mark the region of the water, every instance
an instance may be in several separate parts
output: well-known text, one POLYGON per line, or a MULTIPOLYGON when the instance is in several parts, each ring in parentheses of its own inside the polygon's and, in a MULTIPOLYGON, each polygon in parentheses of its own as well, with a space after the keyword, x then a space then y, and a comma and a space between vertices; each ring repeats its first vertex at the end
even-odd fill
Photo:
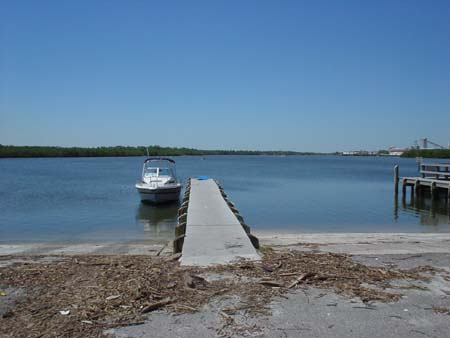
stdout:
MULTIPOLYGON (((417 165, 414 159, 380 157, 298 156, 278 157, 272 156, 209 156, 205 157, 176 157, 178 174, 184 181, 189 176, 208 175, 218 179, 249 225, 258 231, 297 232, 450 232, 449 211, 444 202, 431 204, 430 199, 394 203, 393 192, 393 165, 399 163, 401 175, 417 175, 417 165)), ((141 204, 134 185, 140 174, 143 158, 127 158, 74 158, 0 159, 0 242, 71 241, 113 241, 156 240, 167 239, 173 237, 176 221, 177 203, 156 207, 141 204)))

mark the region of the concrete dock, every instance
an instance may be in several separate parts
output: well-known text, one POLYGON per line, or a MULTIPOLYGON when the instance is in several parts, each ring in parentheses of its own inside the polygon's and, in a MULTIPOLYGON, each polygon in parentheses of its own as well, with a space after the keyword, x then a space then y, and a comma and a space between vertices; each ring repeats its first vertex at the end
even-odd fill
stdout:
POLYGON ((240 258, 255 260, 259 260, 260 256, 258 255, 241 223, 224 198, 217 183, 212 179, 191 179, 188 200, 187 215, 183 247, 182 248, 181 265, 194 266, 205 266, 217 264, 225 264, 240 258))

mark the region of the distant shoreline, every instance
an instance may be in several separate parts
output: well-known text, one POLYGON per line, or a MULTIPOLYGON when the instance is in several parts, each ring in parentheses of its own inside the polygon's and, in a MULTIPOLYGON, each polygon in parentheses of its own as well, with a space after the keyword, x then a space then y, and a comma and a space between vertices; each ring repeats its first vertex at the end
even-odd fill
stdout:
MULTIPOLYGON (((328 153, 314 152, 306 152, 275 150, 209 150, 181 147, 162 147, 157 145, 149 146, 122 146, 100 147, 70 147, 48 146, 26 146, 0 145, 0 158, 55 158, 100 157, 134 157, 147 156, 147 149, 149 156, 197 156, 220 155, 258 155, 281 156, 304 155, 332 155, 368 157, 389 156, 381 152, 374 154, 348 155, 341 152, 328 153)), ((408 157, 439 158, 446 159, 450 158, 450 149, 431 149, 421 150, 413 149, 404 153, 401 157, 408 157)))
POLYGON ((400 157, 413 158, 417 157, 428 158, 433 158, 450 159, 450 149, 411 149, 407 151, 400 157))
POLYGON ((0 145, 0 158, 47 158, 80 157, 133 157, 146 156, 148 151, 148 156, 179 156, 188 155, 195 156, 218 155, 272 155, 279 156, 302 155, 330 155, 326 153, 286 151, 269 151, 239 150, 203 150, 191 148, 178 147, 144 146, 137 146, 133 147, 129 146, 99 147, 69 147, 47 146, 22 146, 0 145))

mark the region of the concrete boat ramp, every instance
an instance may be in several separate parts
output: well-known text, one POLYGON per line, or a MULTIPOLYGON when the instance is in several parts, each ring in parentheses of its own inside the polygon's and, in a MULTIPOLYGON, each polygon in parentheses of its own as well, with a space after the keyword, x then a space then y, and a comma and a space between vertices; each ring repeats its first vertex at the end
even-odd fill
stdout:
POLYGON ((192 266, 205 266, 229 263, 238 259, 260 260, 260 257, 255 249, 257 242, 256 238, 250 234, 248 226, 243 223, 243 219, 239 214, 232 203, 227 199, 226 195, 216 181, 209 178, 203 179, 189 179, 184 200, 179 213, 179 228, 183 234, 176 239, 182 242, 174 246, 182 249, 181 265, 192 266))

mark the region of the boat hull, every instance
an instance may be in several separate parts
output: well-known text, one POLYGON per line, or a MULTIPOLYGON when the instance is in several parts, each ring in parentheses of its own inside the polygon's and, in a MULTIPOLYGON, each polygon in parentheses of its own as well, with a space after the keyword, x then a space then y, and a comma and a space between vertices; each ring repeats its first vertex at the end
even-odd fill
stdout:
POLYGON ((179 200, 180 193, 181 189, 181 185, 172 186, 168 187, 146 187, 143 185, 135 185, 138 191, 142 202, 155 203, 162 203, 166 202, 179 200))

